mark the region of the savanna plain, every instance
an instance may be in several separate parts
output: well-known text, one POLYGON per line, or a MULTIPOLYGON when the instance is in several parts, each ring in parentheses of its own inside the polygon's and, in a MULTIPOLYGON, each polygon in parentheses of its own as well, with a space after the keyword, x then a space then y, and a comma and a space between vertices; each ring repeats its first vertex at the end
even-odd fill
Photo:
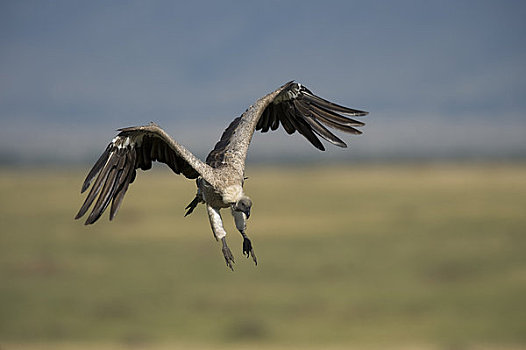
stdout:
POLYGON ((497 163, 485 164, 432 164, 274 167, 248 166, 245 190, 255 201, 247 232, 252 239, 259 262, 258 266, 242 255, 242 241, 227 210, 223 212, 229 243, 236 258, 235 271, 227 270, 219 245, 213 238, 203 206, 184 219, 184 208, 196 193, 194 183, 171 173, 166 167, 139 173, 114 221, 110 223, 106 213, 97 224, 86 227, 73 219, 85 196, 78 191, 88 168, 0 169, 0 349, 345 349, 526 349, 526 164, 497 163))

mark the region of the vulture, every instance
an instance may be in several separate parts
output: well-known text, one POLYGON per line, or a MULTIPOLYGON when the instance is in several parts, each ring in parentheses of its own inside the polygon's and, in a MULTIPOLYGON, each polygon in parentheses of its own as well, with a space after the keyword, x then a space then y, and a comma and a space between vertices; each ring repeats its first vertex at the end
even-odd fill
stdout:
POLYGON ((220 212, 224 208, 230 208, 237 229, 243 237, 242 254, 251 257, 257 266, 257 260, 252 243, 246 233, 246 222, 250 217, 252 201, 243 191, 245 176, 245 161, 249 145, 256 129, 264 133, 278 129, 281 125, 288 134, 299 132, 315 147, 322 151, 326 150, 319 137, 338 147, 347 147, 346 143, 331 132, 328 128, 351 134, 362 134, 356 127, 365 126, 363 122, 350 118, 366 116, 368 112, 342 106, 326 100, 314 94, 307 88, 299 83, 291 81, 259 99, 240 116, 234 119, 226 129, 204 163, 171 137, 160 127, 154 123, 142 126, 122 128, 109 144, 87 175, 81 189, 81 194, 92 186, 75 219, 80 219, 94 204, 85 221, 86 225, 95 223, 110 205, 109 220, 113 219, 119 209, 130 184, 135 180, 137 169, 146 170, 150 169, 154 160, 168 165, 175 174, 181 174, 190 179, 196 179, 197 191, 195 198, 187 205, 185 216, 191 214, 198 204, 205 204, 212 231, 217 241, 221 241, 223 255, 227 266, 233 270, 234 257, 228 246, 220 212))

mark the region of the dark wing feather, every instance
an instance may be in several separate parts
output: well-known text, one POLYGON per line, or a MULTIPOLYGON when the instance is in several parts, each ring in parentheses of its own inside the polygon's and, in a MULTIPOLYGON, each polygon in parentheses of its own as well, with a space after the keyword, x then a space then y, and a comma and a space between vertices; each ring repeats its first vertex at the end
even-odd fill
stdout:
MULTIPOLYGON (((294 115, 289 113, 288 116, 289 120, 294 128, 296 130, 306 138, 317 148, 322 151, 326 150, 323 145, 314 133, 312 128, 306 121, 302 114, 299 110, 295 108, 294 111, 294 115)), ((278 117, 286 114, 285 109, 289 107, 281 104, 274 108, 279 111, 278 117)))
MULTIPOLYGON (((279 119, 275 118, 280 121, 283 126, 285 130, 289 135, 294 133, 296 130, 291 121, 295 118, 294 113, 294 108, 292 104, 288 104, 284 106, 284 109, 285 113, 281 115, 279 119)), ((273 105, 272 104, 268 106, 270 107, 269 108, 273 105)))
POLYGON ((81 191, 81 193, 85 192, 91 183, 92 180, 97 173, 99 173, 102 168, 106 162, 109 156, 110 156, 111 144, 110 144, 102 154, 97 161, 88 174, 85 181, 84 182, 81 191))
POLYGON ((347 147, 347 145, 340 139, 333 134, 322 125, 318 120, 313 113, 300 103, 293 103, 297 109, 301 114, 304 119, 310 126, 314 132, 330 142, 340 147, 347 147))
MULTIPOLYGON (((304 136, 318 149, 324 150, 322 145, 317 136, 318 136, 335 145, 341 147, 348 147, 343 141, 325 127, 328 127, 352 134, 361 134, 361 132, 352 126, 361 126, 366 125, 362 122, 348 117, 349 116, 364 116, 368 114, 367 112, 346 107, 333 103, 313 94, 310 90, 298 83, 291 82, 271 101, 266 109, 270 109, 278 112, 276 116, 289 134, 298 131, 304 136), (309 132, 304 127, 306 124, 308 126, 309 132)), ((256 128, 260 128, 262 132, 266 131, 260 119, 256 128)))
POLYGON ((248 108, 242 116, 235 119, 224 132, 221 138, 207 157, 207 164, 213 167, 217 167, 223 164, 228 164, 244 167, 244 163, 250 142, 255 130, 259 130, 264 133, 270 130, 276 130, 281 124, 289 135, 297 131, 317 148, 323 151, 325 149, 318 136, 335 145, 341 147, 347 146, 343 141, 327 129, 332 128, 349 134, 360 134, 361 132, 355 128, 365 124, 348 116, 366 116, 368 112, 342 106, 326 100, 313 94, 310 90, 298 83, 289 82, 273 92, 259 99, 255 104, 248 108))
POLYGON ((175 148, 166 135, 160 128, 153 124, 148 126, 121 129, 118 135, 111 142, 88 174, 82 186, 82 193, 88 189, 91 183, 95 179, 93 186, 75 218, 78 219, 83 216, 94 202, 94 206, 85 223, 91 224, 97 221, 111 202, 110 220, 114 218, 121 204, 130 183, 134 181, 137 169, 149 170, 155 160, 166 164, 177 174, 181 174, 190 179, 197 178, 200 174, 196 169, 198 164, 194 162, 190 163, 181 150, 187 151, 183 148, 175 148))
POLYGON ((262 128, 262 132, 267 132, 269 129, 271 125, 278 118, 271 119, 271 110, 272 109, 268 108, 264 110, 260 119, 260 123, 258 125, 258 130, 262 128))
POLYGON ((126 155, 126 163, 122 171, 118 180, 117 190, 116 191, 112 198, 112 204, 110 210, 110 220, 113 220, 120 206, 130 183, 135 179, 136 171, 135 165, 137 160, 137 155, 142 153, 140 152, 128 152, 126 155))

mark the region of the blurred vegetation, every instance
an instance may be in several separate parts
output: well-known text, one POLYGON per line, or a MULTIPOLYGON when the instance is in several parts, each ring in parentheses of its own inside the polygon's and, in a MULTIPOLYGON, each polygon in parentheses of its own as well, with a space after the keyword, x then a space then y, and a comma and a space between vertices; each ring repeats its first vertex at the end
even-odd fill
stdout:
POLYGON ((236 257, 235 273, 226 269, 219 245, 214 240, 202 205, 189 217, 183 219, 184 207, 194 197, 195 185, 163 168, 139 174, 113 223, 108 222, 107 213, 97 224, 87 227, 72 219, 85 197, 78 192, 85 173, 79 170, 1 169, 0 174, 0 349, 56 347, 75 349, 77 344, 111 344, 106 346, 166 348, 161 344, 185 344, 183 348, 203 349, 213 345, 231 349, 254 343, 268 349, 368 346, 383 348, 413 347, 459 349, 481 346, 491 348, 519 348, 526 345, 526 165, 451 165, 433 165, 278 168, 249 167, 245 190, 255 201, 248 229, 260 263, 257 267, 241 255, 242 241, 227 210, 223 214, 231 248, 236 257))

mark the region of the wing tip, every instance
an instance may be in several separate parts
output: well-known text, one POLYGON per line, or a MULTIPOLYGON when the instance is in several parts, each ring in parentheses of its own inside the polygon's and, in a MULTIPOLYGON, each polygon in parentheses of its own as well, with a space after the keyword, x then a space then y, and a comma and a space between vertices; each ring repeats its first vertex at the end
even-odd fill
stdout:
POLYGON ((356 116, 363 117, 368 115, 370 113, 367 111, 357 110, 352 113, 347 113, 343 112, 341 113, 346 114, 352 116, 356 116))
POLYGON ((337 146, 341 148, 348 148, 348 145, 344 142, 342 142, 338 144, 334 144, 337 146))
POLYGON ((91 183, 91 181, 88 182, 87 180, 86 182, 84 182, 82 186, 81 191, 80 193, 83 194, 89 187, 91 183))
POLYGON ((94 221, 90 221, 88 218, 84 223, 85 227, 86 226, 90 225, 94 223, 94 221))

